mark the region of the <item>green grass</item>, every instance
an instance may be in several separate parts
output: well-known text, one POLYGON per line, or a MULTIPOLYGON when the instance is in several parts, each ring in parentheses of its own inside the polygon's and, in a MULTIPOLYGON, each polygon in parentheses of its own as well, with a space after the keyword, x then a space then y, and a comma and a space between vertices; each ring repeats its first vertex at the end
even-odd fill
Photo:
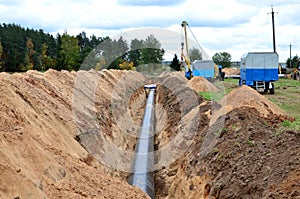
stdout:
POLYGON ((247 142, 248 146, 253 147, 255 146, 255 141, 248 139, 247 142))
POLYGON ((199 96, 200 95, 206 99, 207 100, 209 100, 218 101, 224 97, 224 93, 222 92, 199 92, 199 96))
MULTIPOLYGON (((280 78, 278 81, 274 82, 275 89, 275 93, 274 95, 268 94, 261 94, 265 97, 271 101, 287 113, 288 116, 296 118, 294 119, 296 120, 292 122, 288 120, 285 120, 281 125, 281 130, 300 130, 300 81, 288 79, 280 78)), ((225 79, 224 84, 226 94, 227 93, 238 86, 238 79, 225 79)))
POLYGON ((228 79, 224 79, 224 81, 218 81, 214 83, 215 86, 221 90, 225 91, 226 94, 230 92, 234 89, 238 87, 238 83, 239 81, 238 79, 234 79, 230 78, 228 79))
POLYGON ((292 122, 288 120, 284 120, 281 125, 284 127, 290 127, 292 123, 292 122))
POLYGON ((233 89, 238 87, 238 80, 236 79, 226 79, 223 81, 219 81, 213 82, 214 86, 218 88, 220 90, 217 92, 199 92, 199 95, 203 97, 207 100, 219 101, 219 100, 223 98, 225 94, 227 94, 233 90, 233 89))
POLYGON ((300 82, 300 81, 288 79, 279 79, 279 81, 275 82, 275 87, 287 86, 290 87, 298 87, 299 90, 300 82))
POLYGON ((281 125, 282 130, 300 130, 300 81, 287 79, 278 79, 280 80, 274 83, 275 89, 275 94, 273 95, 265 95, 268 99, 278 106, 290 116, 295 118, 295 121, 291 122, 287 120, 283 121, 281 125))

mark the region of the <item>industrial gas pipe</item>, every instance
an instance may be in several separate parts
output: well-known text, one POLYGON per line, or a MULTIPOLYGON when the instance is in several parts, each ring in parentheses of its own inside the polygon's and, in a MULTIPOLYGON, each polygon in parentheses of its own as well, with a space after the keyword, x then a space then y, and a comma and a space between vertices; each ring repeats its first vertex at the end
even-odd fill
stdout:
POLYGON ((155 83, 150 85, 144 85, 144 89, 148 91, 148 96, 145 109, 142 125, 137 143, 135 149, 135 155, 132 167, 132 173, 129 178, 128 182, 133 186, 136 186, 142 190, 150 196, 150 198, 154 199, 155 195, 154 182, 153 174, 154 162, 154 111, 155 91, 156 87, 155 83))

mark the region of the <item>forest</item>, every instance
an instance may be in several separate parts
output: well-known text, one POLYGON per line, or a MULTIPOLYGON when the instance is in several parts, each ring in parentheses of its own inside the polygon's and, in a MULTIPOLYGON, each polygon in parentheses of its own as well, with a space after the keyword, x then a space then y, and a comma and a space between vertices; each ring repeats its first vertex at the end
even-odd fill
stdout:
POLYGON ((144 40, 135 39, 131 40, 129 45, 121 36, 118 40, 109 38, 108 36, 102 37, 96 37, 95 35, 87 36, 85 32, 81 32, 77 36, 73 36, 65 32, 62 35, 58 33, 55 37, 50 34, 45 32, 41 29, 37 30, 21 27, 20 25, 0 23, 0 71, 11 72, 23 72, 29 70, 33 70, 44 71, 50 68, 58 70, 74 70, 94 68, 100 70, 104 68, 113 69, 132 69, 142 64, 155 63, 161 63, 163 58, 164 52, 159 41, 151 34, 144 40))

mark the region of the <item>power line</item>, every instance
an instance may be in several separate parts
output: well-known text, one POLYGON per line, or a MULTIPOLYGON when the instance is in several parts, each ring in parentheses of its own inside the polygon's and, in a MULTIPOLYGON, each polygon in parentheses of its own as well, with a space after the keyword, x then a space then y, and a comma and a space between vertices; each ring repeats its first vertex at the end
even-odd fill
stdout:
POLYGON ((201 46, 196 37, 192 31, 189 25, 186 27, 188 27, 194 39, 199 47, 201 52, 202 52, 202 58, 207 60, 211 58, 210 57, 204 50, 201 46))

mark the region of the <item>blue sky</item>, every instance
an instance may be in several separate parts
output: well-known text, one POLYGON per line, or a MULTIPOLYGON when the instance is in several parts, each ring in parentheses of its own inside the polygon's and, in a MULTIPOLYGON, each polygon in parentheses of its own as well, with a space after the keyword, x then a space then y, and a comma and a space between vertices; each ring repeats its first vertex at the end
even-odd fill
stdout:
MULTIPOLYGON (((118 0, 5 0, 0 0, 0 15, 1 23, 14 23, 26 27, 37 29, 41 29, 54 35, 58 32, 62 34, 66 29, 68 33, 76 35, 84 30, 88 35, 93 34, 97 36, 108 36, 113 37, 124 32, 151 27, 165 29, 180 34, 181 30, 180 24, 184 20, 188 21, 190 27, 203 49, 211 56, 218 52, 227 52, 231 54, 234 61, 239 61, 242 54, 251 51, 272 51, 272 28, 270 11, 273 4, 275 13, 276 36, 277 51, 281 61, 285 61, 289 56, 289 44, 292 43, 292 56, 297 54, 300 55, 300 23, 299 16, 300 4, 299 0, 227 0, 225 1, 217 0, 118 0)), ((180 51, 180 41, 178 41, 178 51, 180 51)))

